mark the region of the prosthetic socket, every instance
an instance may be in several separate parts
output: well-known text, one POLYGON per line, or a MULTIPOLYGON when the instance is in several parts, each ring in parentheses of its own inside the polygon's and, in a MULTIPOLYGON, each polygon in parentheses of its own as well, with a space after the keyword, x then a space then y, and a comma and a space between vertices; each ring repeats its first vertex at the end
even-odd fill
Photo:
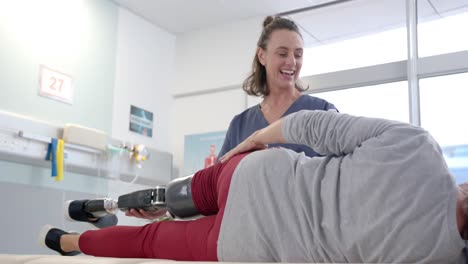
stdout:
POLYGON ((142 190, 119 196, 117 200, 109 198, 89 200, 85 203, 84 208, 86 212, 91 214, 95 217, 101 217, 109 213, 114 215, 118 210, 127 211, 131 209, 142 209, 146 211, 154 211, 166 208, 170 215, 173 217, 183 218, 195 216, 199 214, 198 210, 196 209, 192 199, 191 184, 193 175, 185 177, 174 179, 166 186, 161 185, 151 189, 142 190))

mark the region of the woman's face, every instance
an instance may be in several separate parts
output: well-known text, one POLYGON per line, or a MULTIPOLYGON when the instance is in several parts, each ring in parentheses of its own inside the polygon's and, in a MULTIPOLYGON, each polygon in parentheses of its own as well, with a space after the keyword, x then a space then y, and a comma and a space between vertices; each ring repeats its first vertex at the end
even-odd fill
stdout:
POLYGON ((264 51, 261 47, 258 51, 258 55, 259 61, 266 67, 267 83, 270 91, 280 89, 294 89, 296 80, 298 79, 302 65, 303 59, 303 41, 300 35, 293 31, 283 29, 272 32, 266 48, 264 51))

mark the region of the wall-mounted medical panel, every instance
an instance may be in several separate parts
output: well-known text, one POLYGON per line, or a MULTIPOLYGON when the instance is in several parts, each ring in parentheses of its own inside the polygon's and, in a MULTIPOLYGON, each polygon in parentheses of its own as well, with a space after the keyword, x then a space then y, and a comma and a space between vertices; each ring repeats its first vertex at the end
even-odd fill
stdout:
MULTIPOLYGON (((98 149, 64 142, 63 161, 64 181, 67 177, 67 172, 82 174, 147 185, 164 184, 172 179, 172 154, 144 147, 144 158, 135 155, 135 146, 124 146, 118 140, 110 139, 106 150, 98 149)), ((0 160, 48 168, 52 169, 52 161, 46 159, 47 150, 52 139, 61 139, 63 132, 63 128, 7 112, 0 112, 0 160)))

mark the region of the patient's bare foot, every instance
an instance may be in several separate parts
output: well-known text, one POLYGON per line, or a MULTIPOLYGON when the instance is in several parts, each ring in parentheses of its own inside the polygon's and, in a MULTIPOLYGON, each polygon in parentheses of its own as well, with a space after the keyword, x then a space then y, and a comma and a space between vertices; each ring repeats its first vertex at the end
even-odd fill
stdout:
POLYGON ((70 233, 68 234, 63 234, 60 239, 60 244, 62 251, 67 252, 79 251, 79 247, 78 242, 80 235, 76 233, 70 233))

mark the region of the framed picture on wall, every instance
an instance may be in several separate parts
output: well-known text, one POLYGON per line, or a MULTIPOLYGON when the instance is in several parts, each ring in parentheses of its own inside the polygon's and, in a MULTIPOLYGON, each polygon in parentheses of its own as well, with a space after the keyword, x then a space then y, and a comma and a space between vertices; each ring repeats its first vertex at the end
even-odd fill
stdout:
POLYGON ((129 130, 136 133, 149 137, 152 137, 153 127, 153 113, 144 109, 131 105, 130 111, 130 115, 129 130))
POLYGON ((215 164, 217 160, 217 156, 223 144, 226 133, 226 131, 221 131, 217 132, 213 132, 198 134, 186 135, 184 139, 184 175, 189 175, 194 173, 201 169, 206 168, 215 164))

